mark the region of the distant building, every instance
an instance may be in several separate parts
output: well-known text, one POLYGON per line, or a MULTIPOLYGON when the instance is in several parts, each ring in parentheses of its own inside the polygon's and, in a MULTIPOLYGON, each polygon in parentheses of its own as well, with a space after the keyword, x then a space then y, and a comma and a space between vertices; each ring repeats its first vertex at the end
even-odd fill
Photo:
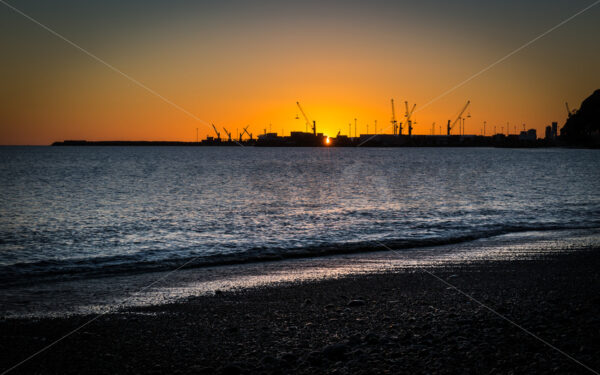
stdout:
POLYGON ((537 140, 537 130, 532 128, 533 129, 529 129, 528 132, 529 137, 535 139, 533 140, 537 140))
POLYGON ((533 141, 533 142, 537 140, 537 134, 535 129, 530 129, 527 131, 521 131, 521 133, 519 135, 519 141, 533 141))
POLYGON ((558 135, 558 123, 556 122, 552 122, 552 133, 553 139, 556 139, 558 135))
POLYGON ((549 141, 553 139, 552 131, 552 127, 550 126, 546 126, 545 131, 545 140, 549 141))
POLYGON ((267 140, 273 139, 277 139, 278 137, 277 133, 267 133, 259 135, 258 134, 258 139, 267 140))

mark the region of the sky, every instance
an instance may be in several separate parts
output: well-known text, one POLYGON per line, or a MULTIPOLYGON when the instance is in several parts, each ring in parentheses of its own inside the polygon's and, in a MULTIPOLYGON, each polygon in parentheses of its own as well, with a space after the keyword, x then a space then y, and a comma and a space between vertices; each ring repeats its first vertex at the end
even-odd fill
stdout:
POLYGON ((0 2, 0 145, 42 145, 66 139, 107 140, 155 140, 196 141, 196 128, 200 138, 213 135, 212 123, 235 134, 248 124, 251 133, 305 131, 305 123, 295 104, 298 100, 311 119, 317 121, 317 131, 332 136, 346 133, 356 117, 359 133, 375 132, 392 133, 390 99, 394 98, 399 121, 404 113, 404 102, 416 105, 414 134, 438 134, 449 119, 454 119, 467 100, 471 101, 465 126, 465 134, 481 134, 486 121, 486 134, 535 128, 542 137, 546 126, 555 120, 562 126, 566 118, 565 101, 575 108, 600 85, 600 3, 457 89, 452 88, 586 7, 596 0, 492 1, 459 0, 451 2, 439 0, 401 1, 264 0, 174 1, 59 0, 55 1, 3 0, 155 92, 159 97, 99 62, 0 2), (446 95, 422 107, 449 90, 446 95))

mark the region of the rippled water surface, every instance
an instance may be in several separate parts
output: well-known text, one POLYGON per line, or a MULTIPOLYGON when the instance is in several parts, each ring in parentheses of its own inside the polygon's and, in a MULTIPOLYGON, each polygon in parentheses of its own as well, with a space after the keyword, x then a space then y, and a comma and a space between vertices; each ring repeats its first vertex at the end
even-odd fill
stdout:
POLYGON ((313 148, 157 147, 5 147, 0 149, 0 283, 7 284, 110 274, 123 274, 170 269, 190 260, 192 266, 373 250, 377 240, 397 249, 457 242, 517 231, 600 227, 600 152, 593 150, 542 149, 452 149, 448 148, 342 149, 313 148))

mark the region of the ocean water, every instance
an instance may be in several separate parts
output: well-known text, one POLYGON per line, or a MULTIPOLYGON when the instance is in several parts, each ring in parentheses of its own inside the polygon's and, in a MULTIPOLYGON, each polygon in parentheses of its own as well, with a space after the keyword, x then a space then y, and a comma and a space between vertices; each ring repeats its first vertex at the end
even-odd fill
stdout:
POLYGON ((600 152, 596 150, 547 149, 437 148, 353 148, 149 147, 1 147, 0 152, 0 285, 21 285, 113 275, 119 276, 174 269, 189 261, 186 267, 194 267, 379 250, 378 241, 398 250, 456 243, 508 233, 600 228, 600 152))

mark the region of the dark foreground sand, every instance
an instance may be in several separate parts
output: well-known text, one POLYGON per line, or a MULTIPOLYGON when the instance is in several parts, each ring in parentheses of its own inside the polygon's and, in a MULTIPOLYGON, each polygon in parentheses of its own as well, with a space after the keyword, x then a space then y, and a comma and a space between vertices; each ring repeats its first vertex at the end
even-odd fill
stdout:
MULTIPOLYGON (((425 272, 418 271, 364 276, 281 287, 272 287, 191 299, 184 303, 135 309, 102 317, 17 369, 13 373, 281 373, 325 373, 348 374, 375 373, 471 373, 475 374, 538 373, 592 373, 585 368, 465 297, 425 272)), ((475 264, 429 270, 593 369, 600 370, 600 249, 575 253, 549 256, 534 260, 480 262, 475 264)), ((73 317, 65 319, 0 321, 0 367, 3 371, 86 321, 91 317, 73 317)))

